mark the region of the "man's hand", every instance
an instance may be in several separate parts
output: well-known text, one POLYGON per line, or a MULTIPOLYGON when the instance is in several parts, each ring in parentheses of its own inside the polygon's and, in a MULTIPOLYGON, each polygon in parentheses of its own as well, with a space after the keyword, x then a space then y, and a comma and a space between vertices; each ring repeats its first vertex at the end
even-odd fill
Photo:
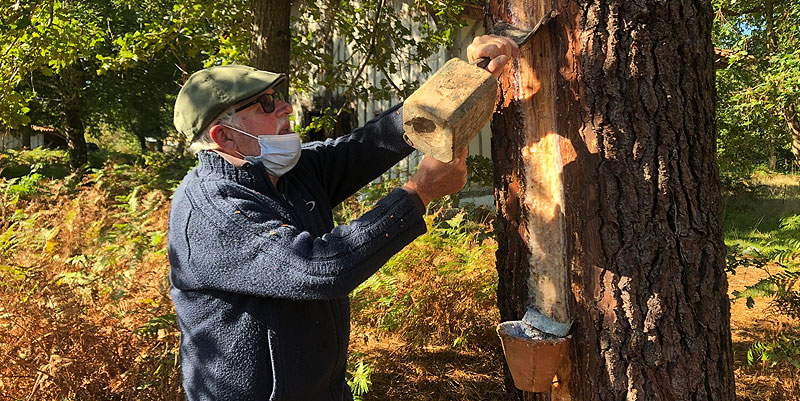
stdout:
POLYGON ((422 159, 415 174, 402 188, 410 193, 415 192, 426 206, 433 199, 457 192, 462 189, 466 182, 466 157, 468 152, 465 148, 462 153, 456 158, 450 162, 444 163, 426 155, 422 159))
POLYGON ((491 35, 485 35, 474 38, 472 43, 467 47, 467 56, 469 63, 483 57, 488 57, 492 60, 485 69, 491 73, 497 78, 501 73, 506 63, 513 58, 517 57, 519 49, 517 44, 509 38, 503 36, 491 35))

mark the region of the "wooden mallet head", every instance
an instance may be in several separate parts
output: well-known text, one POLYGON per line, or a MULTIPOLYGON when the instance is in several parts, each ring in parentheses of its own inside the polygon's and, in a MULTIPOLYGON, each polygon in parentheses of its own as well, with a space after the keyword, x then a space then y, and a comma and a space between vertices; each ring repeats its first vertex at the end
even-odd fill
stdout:
MULTIPOLYGON (((498 82, 485 68, 490 59, 485 57, 473 63, 468 63, 457 58, 451 59, 413 94, 407 98, 404 104, 403 119, 406 141, 412 146, 430 156, 444 162, 452 161, 470 142, 491 119, 498 95, 498 82)), ((509 37, 521 46, 530 40, 540 28, 558 14, 554 9, 543 16, 532 30, 521 29, 502 22, 496 22, 494 32, 495 34, 509 37)))
POLYGON ((404 102, 403 119, 406 141, 418 150, 443 162, 449 162, 465 148, 491 118, 495 105, 497 93, 497 80, 486 70, 457 58, 452 58, 404 102))

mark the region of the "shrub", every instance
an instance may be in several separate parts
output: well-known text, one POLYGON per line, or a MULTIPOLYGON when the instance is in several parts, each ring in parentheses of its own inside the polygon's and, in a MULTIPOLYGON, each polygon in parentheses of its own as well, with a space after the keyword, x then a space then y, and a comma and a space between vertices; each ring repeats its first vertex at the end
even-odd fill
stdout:
MULTIPOLYGON (((734 272, 738 266, 748 266, 762 269, 768 273, 766 277, 740 291, 734 291, 733 296, 737 299, 745 299, 748 308, 752 308, 757 298, 768 299, 772 310, 800 321, 800 264, 797 259, 800 254, 800 214, 781 219, 780 230, 771 238, 769 252, 762 252, 754 247, 744 250, 734 246, 728 248, 728 270, 734 272), (773 263, 780 269, 772 274, 765 268, 773 263)), ((800 330, 800 324, 792 330, 784 330, 776 340, 765 342, 756 342, 751 345, 747 356, 749 364, 762 363, 773 366, 786 361, 800 369, 800 339, 797 335, 800 330)))
POLYGON ((488 228, 486 224, 465 220, 465 213, 459 213, 448 220, 436 223, 438 212, 425 217, 429 230, 395 256, 384 266, 351 294, 354 321, 361 325, 379 328, 383 331, 397 333, 418 346, 433 343, 463 346, 470 344, 480 348, 490 348, 496 343, 493 329, 499 318, 495 309, 496 275, 493 262, 497 244, 491 239, 479 240, 488 228))

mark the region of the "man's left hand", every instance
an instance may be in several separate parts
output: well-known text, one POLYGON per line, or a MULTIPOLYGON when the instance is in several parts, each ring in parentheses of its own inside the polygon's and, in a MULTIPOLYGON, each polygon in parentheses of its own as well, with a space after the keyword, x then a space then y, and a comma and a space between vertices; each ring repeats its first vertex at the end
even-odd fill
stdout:
POLYGON ((483 57, 489 57, 491 61, 486 68, 491 73, 497 78, 501 73, 505 64, 513 58, 517 57, 519 51, 518 46, 514 41, 507 37, 495 35, 485 35, 474 38, 471 44, 467 47, 467 56, 469 63, 483 57))

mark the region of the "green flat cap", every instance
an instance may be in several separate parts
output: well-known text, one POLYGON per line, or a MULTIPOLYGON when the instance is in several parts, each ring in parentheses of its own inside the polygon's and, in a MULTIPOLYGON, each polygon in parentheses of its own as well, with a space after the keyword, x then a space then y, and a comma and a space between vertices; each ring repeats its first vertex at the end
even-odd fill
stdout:
POLYGON ((191 140, 228 108, 240 102, 256 95, 281 83, 286 79, 286 75, 265 71, 242 65, 226 65, 212 67, 195 72, 187 80, 177 96, 174 111, 174 125, 179 132, 185 135, 191 140))

